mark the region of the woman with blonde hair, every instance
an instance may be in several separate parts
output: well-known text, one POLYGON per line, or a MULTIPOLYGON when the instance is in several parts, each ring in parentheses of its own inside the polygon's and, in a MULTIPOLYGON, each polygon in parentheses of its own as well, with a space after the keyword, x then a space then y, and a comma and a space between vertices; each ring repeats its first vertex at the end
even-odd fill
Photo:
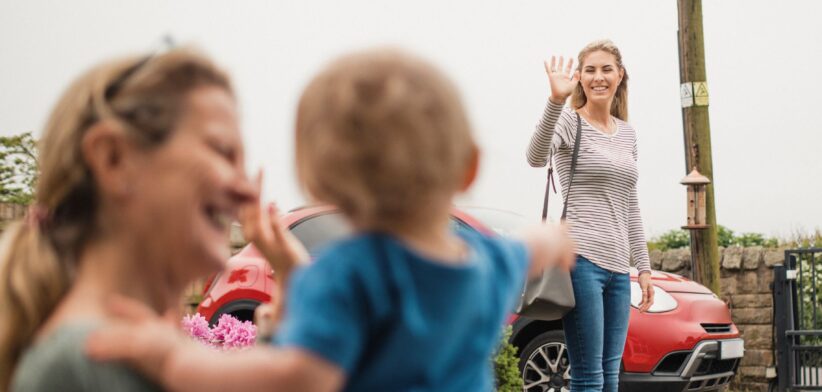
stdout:
MULTIPOLYGON (((246 178, 236 102, 229 78, 206 57, 191 49, 179 48, 157 55, 106 62, 85 73, 70 86, 53 110, 39 144, 40 173, 35 202, 26 220, 8 227, 0 246, 0 365, 0 389, 21 391, 152 390, 157 386, 125 367, 112 362, 97 363, 87 358, 83 349, 87 334, 110 319, 106 303, 116 295, 130 298, 161 314, 174 314, 184 288, 194 279, 221 269, 228 256, 227 230, 242 206, 258 206, 258 191, 246 178)), ((247 216, 259 218, 259 208, 252 208, 247 216)))
POLYGON ((610 40, 600 40, 587 45, 578 55, 578 68, 573 69, 573 60, 551 58, 544 66, 550 82, 551 96, 529 144, 526 158, 532 167, 543 167, 554 156, 567 206, 567 220, 570 234, 577 247, 577 264, 571 275, 577 306, 563 318, 563 323, 571 370, 570 391, 617 391, 620 364, 626 338, 630 311, 630 259, 636 263, 643 296, 638 311, 645 312, 653 303, 653 292, 650 282, 650 265, 638 203, 636 184, 638 178, 636 133, 628 122, 627 75, 620 51, 610 40), (579 148, 575 172, 571 173, 574 148, 577 143, 579 148), (571 99, 570 107, 563 107, 569 95, 571 99))

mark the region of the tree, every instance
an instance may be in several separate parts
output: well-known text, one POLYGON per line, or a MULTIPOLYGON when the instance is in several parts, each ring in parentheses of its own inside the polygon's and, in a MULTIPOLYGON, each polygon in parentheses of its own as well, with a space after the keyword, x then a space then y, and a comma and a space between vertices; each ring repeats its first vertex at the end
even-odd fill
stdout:
POLYGON ((30 131, 21 134, 12 136, 0 136, 0 202, 23 204, 28 204, 33 201, 38 175, 38 165, 36 143, 30 131))

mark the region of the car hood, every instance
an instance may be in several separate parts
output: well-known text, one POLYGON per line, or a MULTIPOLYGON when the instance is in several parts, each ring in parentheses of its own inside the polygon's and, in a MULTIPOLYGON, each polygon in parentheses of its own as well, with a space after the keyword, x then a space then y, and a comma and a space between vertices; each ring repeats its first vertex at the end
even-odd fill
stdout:
MULTIPOLYGON (((652 280, 653 284, 668 292, 696 293, 697 294, 713 294, 708 288, 683 276, 671 273, 659 271, 652 271, 652 280)), ((638 275, 636 268, 631 268, 630 274, 632 280, 636 280, 638 275)))

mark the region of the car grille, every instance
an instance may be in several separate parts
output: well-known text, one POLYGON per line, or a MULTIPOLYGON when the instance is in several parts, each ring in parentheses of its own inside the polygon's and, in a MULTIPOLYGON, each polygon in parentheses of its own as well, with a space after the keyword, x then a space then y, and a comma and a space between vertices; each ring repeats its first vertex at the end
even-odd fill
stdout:
POLYGON ((736 367, 737 359, 730 359, 722 360, 714 358, 706 358, 701 362, 700 362, 698 367, 694 374, 696 376, 724 373, 725 372, 734 371, 736 367))
POLYGON ((661 360, 652 373, 655 375, 675 375, 679 374, 686 360, 687 360, 691 352, 676 352, 667 355, 663 360, 661 360))
POLYGON ((665 356, 657 365, 651 373, 655 376, 677 378, 687 382, 684 391, 691 392, 718 391, 723 388, 732 381, 737 369, 739 362, 738 358, 724 360, 719 358, 719 341, 709 340, 697 344, 693 350, 689 351, 672 352, 665 356))
POLYGON ((715 378, 708 378, 695 380, 690 382, 687 387, 685 391, 696 391, 717 390, 729 383, 733 379, 733 375, 732 375, 715 378))
MULTIPOLYGON (((703 360, 699 362, 699 364, 693 374, 695 376, 699 376, 723 373, 735 370, 737 359, 720 360, 712 355, 705 356, 703 360)), ((692 352, 675 352, 668 355, 664 358, 659 363, 651 374, 658 375, 671 375, 678 374, 682 371, 682 367, 689 358, 692 352)))
POLYGON ((701 325, 707 333, 731 333, 731 324, 721 324, 703 323, 701 325))

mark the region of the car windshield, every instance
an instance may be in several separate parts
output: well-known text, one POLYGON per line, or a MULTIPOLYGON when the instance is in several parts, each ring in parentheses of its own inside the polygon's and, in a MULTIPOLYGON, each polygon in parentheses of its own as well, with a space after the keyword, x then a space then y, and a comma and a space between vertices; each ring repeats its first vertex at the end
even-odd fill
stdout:
POLYGON ((537 223, 533 220, 530 220, 523 216, 512 212, 498 209, 478 207, 460 207, 460 209, 468 213, 499 235, 507 237, 517 232, 529 224, 537 223))
MULTIPOLYGON (((295 236, 306 248, 309 252, 312 258, 316 257, 318 252, 326 245, 333 241, 341 239, 352 233, 352 229, 349 223, 344 219, 340 213, 334 212, 330 212, 312 216, 298 222, 289 229, 295 236)), ((470 230, 474 230, 465 223, 452 218, 451 221, 452 227, 455 231, 470 230)))

